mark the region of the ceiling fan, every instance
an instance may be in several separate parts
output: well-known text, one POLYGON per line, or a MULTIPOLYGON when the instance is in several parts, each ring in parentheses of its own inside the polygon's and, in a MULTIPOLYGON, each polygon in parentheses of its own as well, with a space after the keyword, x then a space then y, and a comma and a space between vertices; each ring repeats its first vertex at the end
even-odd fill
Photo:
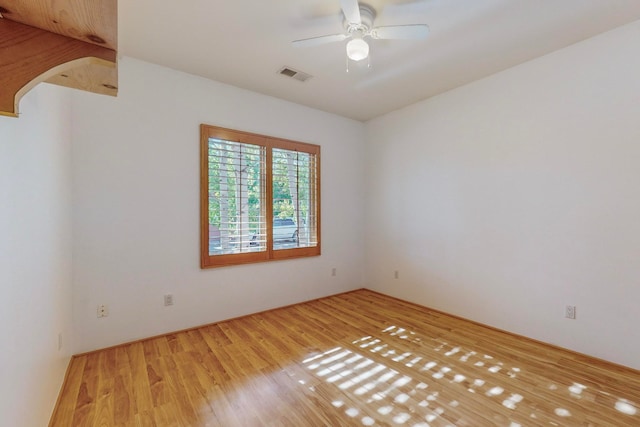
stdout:
POLYGON ((425 39, 429 32, 429 27, 425 24, 401 25, 374 27, 373 23, 376 16, 376 11, 370 5, 358 3, 358 0, 341 0, 341 7, 344 17, 343 24, 345 28, 345 33, 308 38, 293 41, 292 44, 297 47, 306 47, 351 39, 346 45, 347 57, 354 61, 360 61, 369 57, 369 46, 365 38, 378 39, 425 39))

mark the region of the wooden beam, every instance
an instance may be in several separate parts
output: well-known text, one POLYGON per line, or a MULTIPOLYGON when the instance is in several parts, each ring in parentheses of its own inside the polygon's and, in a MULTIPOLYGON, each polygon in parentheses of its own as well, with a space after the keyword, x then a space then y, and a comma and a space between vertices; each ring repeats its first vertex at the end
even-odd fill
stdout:
POLYGON ((71 88, 83 90, 104 95, 117 96, 118 90, 118 73, 114 63, 93 58, 85 58, 82 62, 78 62, 74 68, 65 70, 47 80, 45 82, 71 88))
POLYGON ((117 51, 117 0, 58 0, 54 1, 48 0, 0 0, 0 12, 4 18, 44 30, 94 44, 117 51))
POLYGON ((62 75, 73 76, 77 80, 85 83, 87 87, 82 88, 93 92, 115 94, 117 90, 116 51, 93 44, 33 27, 6 19, 0 19, 0 114, 16 117, 18 113, 18 104, 21 97, 39 83, 58 77, 65 79, 62 75), (99 73, 97 78, 82 78, 72 71, 76 69, 82 70, 79 75, 88 75, 85 67, 98 67, 102 70, 112 68, 113 72, 99 73))

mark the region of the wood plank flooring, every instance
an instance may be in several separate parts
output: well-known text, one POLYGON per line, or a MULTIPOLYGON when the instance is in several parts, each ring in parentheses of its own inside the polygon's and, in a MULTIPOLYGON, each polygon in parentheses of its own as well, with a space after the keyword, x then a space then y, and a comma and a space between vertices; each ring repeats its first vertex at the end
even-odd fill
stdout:
POLYGON ((366 290, 360 290, 301 304, 74 357, 50 425, 54 426, 412 426, 416 427, 475 426, 640 426, 640 372, 524 339, 366 290))

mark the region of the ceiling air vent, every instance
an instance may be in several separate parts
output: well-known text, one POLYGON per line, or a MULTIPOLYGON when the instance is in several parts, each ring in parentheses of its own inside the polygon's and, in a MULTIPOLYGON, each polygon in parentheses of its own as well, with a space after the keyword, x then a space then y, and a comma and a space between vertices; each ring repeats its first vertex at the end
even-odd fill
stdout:
POLYGON ((299 81, 304 82, 313 77, 309 74, 296 70, 290 67, 284 67, 278 71, 279 74, 292 78, 299 81))

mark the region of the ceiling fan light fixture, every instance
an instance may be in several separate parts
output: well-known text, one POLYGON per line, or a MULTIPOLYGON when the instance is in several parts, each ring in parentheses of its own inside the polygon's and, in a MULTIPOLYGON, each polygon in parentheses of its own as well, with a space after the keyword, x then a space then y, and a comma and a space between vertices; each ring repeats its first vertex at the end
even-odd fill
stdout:
POLYGON ((364 59, 368 57, 369 51, 369 46, 366 41, 361 38, 354 38, 347 43, 346 47, 347 55, 351 60, 355 61, 359 61, 364 59))

